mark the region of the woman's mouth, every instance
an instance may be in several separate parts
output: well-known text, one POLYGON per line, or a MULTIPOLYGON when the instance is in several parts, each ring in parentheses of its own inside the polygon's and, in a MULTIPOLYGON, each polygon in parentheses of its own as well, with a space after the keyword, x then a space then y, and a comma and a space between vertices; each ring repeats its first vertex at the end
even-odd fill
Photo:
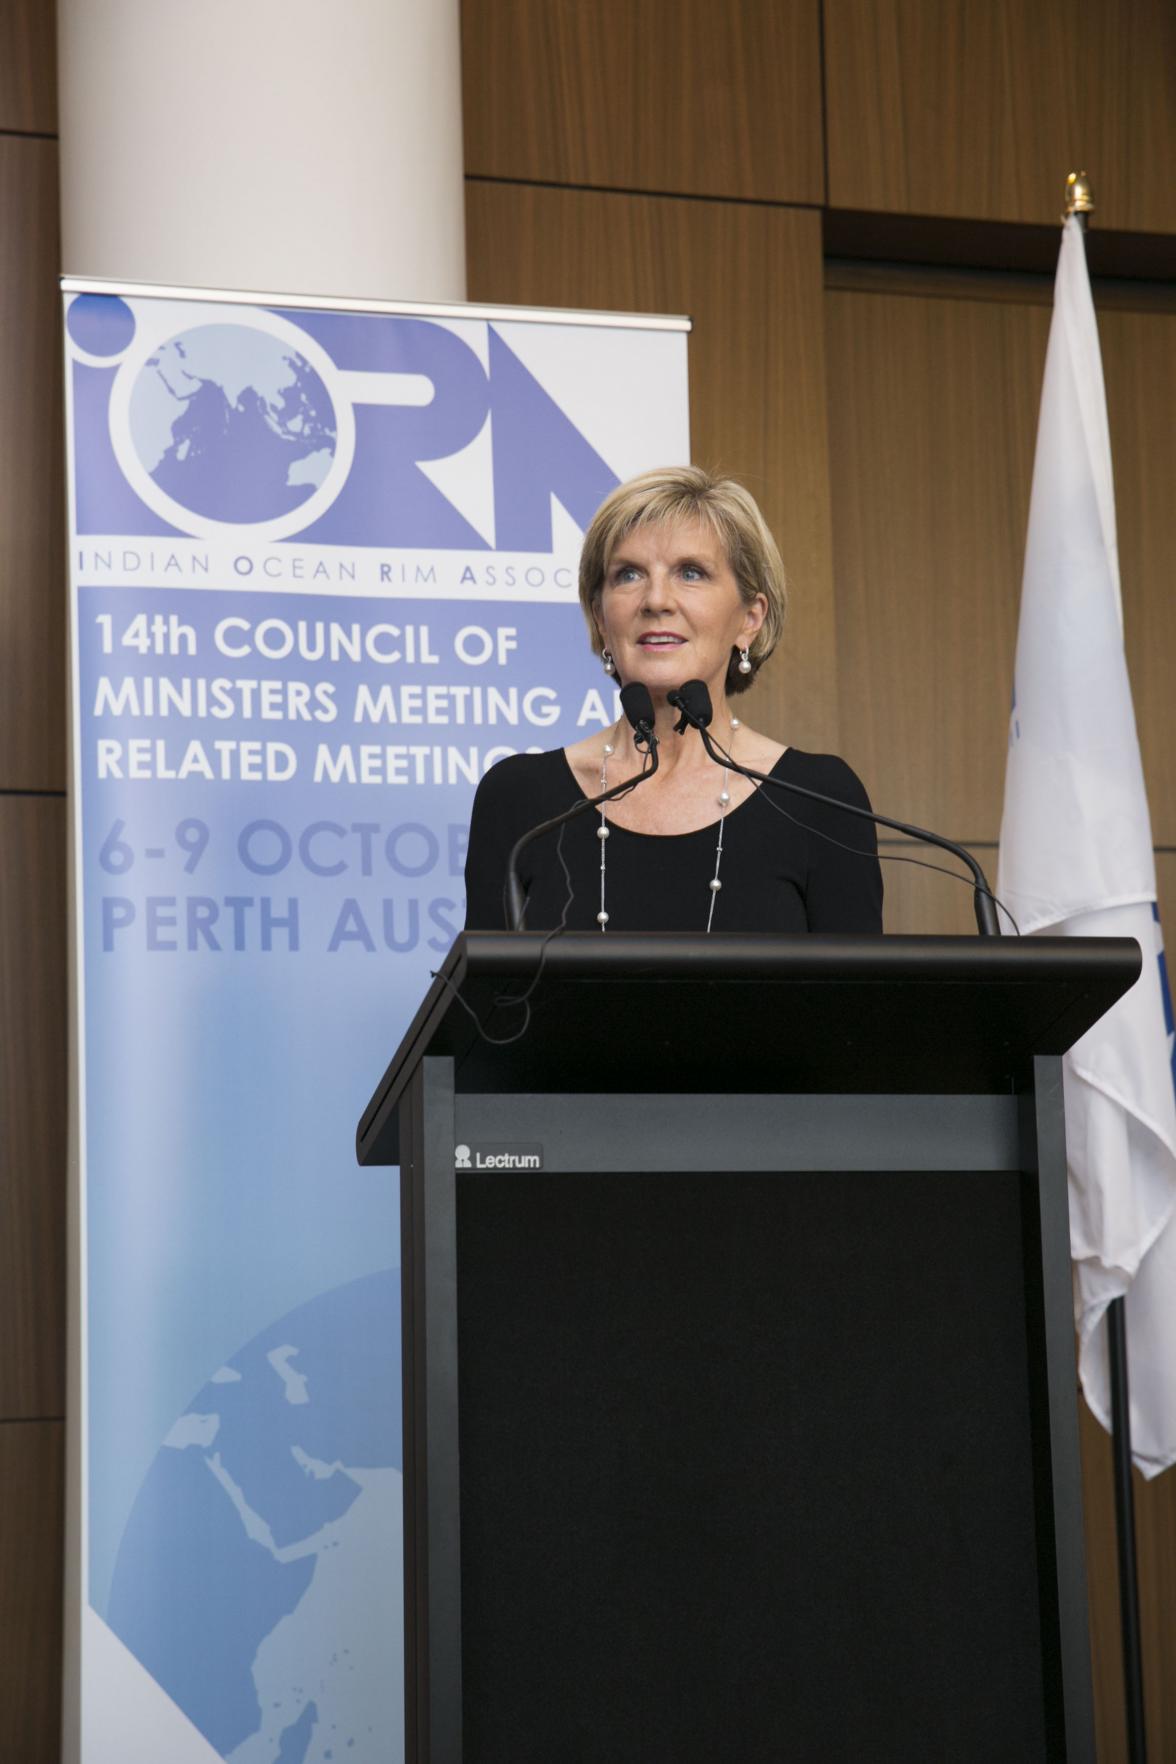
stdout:
POLYGON ((664 632, 646 633, 638 641, 638 646, 648 649, 654 649, 678 647, 685 643, 685 639, 677 634, 664 632))

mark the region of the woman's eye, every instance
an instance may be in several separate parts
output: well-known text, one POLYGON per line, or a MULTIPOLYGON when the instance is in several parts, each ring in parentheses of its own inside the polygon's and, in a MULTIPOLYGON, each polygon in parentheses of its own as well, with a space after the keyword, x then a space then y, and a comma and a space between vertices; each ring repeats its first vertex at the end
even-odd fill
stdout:
POLYGON ((684 565, 681 572, 684 579, 688 581, 699 581, 704 579, 704 573, 701 566, 693 564, 684 565))

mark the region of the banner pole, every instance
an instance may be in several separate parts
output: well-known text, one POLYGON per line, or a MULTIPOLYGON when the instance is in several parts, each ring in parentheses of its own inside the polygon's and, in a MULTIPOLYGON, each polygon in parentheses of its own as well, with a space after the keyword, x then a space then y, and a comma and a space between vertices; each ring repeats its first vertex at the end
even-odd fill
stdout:
POLYGON ((1121 1297, 1112 1301, 1107 1312, 1108 1343, 1112 1405, 1114 1484, 1128 1764, 1147 1764, 1133 1487, 1125 1303, 1121 1297))

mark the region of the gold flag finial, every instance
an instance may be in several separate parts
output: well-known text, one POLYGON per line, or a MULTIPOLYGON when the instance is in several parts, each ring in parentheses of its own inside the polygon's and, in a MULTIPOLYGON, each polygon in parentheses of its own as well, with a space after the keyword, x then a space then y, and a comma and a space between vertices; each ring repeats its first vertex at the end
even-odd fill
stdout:
POLYGON ((1093 212, 1095 206, 1093 200, 1090 181, 1085 171, 1069 173, 1066 183, 1066 206, 1064 219, 1073 215, 1086 216, 1093 212))

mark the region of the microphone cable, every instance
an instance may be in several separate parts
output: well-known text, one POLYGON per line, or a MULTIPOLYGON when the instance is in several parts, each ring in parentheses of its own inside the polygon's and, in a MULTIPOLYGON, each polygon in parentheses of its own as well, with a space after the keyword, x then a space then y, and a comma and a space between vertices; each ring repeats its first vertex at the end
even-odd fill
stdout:
MULTIPOLYGON (((439 971, 429 970, 430 978, 440 979, 473 1022, 479 1036, 487 1045, 499 1047, 508 1046, 522 1039, 528 1031, 531 1023, 531 999, 542 978, 548 950, 553 940, 566 931, 568 918, 575 899, 575 891, 571 872, 563 852, 563 841, 567 822, 558 828, 556 856, 564 875, 566 892, 560 920, 544 934, 534 975, 522 994, 497 994, 492 1001, 494 1009, 520 1005, 525 1013, 520 1027, 509 1035, 497 1036, 490 1033, 453 981, 439 971)), ((642 771, 612 800, 620 800, 646 778, 652 765, 653 755, 647 751, 644 756, 642 771)), ((504 881, 503 896, 504 919, 506 915, 506 885, 504 881)))
MULTIPOLYGON (((844 851, 863 859, 911 864, 946 876, 976 890, 978 886, 973 878, 933 862, 910 855, 876 850, 873 854, 851 846, 818 828, 810 826, 791 813, 777 800, 774 790, 762 780, 752 780, 756 792, 771 808, 807 833, 811 833, 844 851)), ((989 888, 978 888, 1009 921, 1018 937, 1022 936, 1019 926, 1010 909, 989 888)), ((708 730, 707 734, 716 751, 735 768, 737 764, 728 750, 708 730)), ((848 811, 855 812, 856 805, 845 804, 848 811)))
MULTIPOLYGON (((654 766, 654 757, 652 751, 644 750, 641 771, 611 793, 609 799, 616 801, 622 800, 642 783, 646 780, 654 766)), ((501 894, 501 900, 504 928, 510 929, 510 914, 508 894, 509 888, 509 874, 504 877, 501 894)), ((559 828, 559 840, 557 844, 557 853, 567 875, 566 864, 563 864, 562 851, 563 827, 568 823, 562 822, 559 828)), ((565 915, 571 904, 570 899, 565 905, 565 915)))
POLYGON ((511 1005, 521 1005, 525 1011, 519 1030, 504 1036, 493 1035, 487 1030, 475 1011, 451 979, 439 971, 430 969, 430 978, 440 980, 471 1019, 481 1040, 490 1046, 503 1047, 518 1041, 528 1032, 531 1020, 530 1000, 542 976, 548 947, 552 940, 566 929, 567 918, 574 898, 574 890, 570 871, 563 853, 564 825, 558 829, 556 855, 565 875, 567 893, 560 921, 544 935, 534 976, 523 993, 518 995, 495 995, 491 1006, 496 1009, 511 1005))

